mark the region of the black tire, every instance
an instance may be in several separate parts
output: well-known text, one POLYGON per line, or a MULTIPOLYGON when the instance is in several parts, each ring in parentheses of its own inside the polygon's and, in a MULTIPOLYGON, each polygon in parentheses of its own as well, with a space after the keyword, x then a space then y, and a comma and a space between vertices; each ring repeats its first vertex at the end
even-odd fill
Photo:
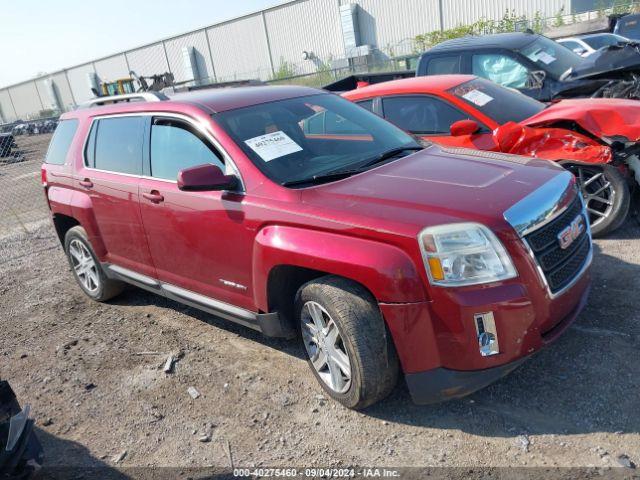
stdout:
POLYGON ((75 226, 66 232, 64 243, 64 249, 68 260, 77 283, 85 294, 95 301, 104 302, 116 296, 122 292, 125 286, 123 282, 108 278, 104 272, 88 240, 86 232, 82 226, 75 226), (90 288, 80 276, 76 269, 74 262, 74 258, 71 252, 72 248, 79 246, 76 242, 82 243, 93 260, 95 266, 94 271, 97 282, 91 281, 92 285, 96 288, 90 288))
POLYGON ((563 165, 575 176, 588 209, 591 226, 591 231, 594 238, 604 237, 619 228, 626 220, 630 207, 631 196, 628 183, 623 174, 615 167, 611 165, 571 164, 563 165), (595 193, 607 185, 611 185, 605 192, 599 193, 597 197, 604 197, 610 204, 606 204, 596 198, 595 193), (589 183, 589 179, 600 174, 604 175, 589 183))
POLYGON ((328 395, 350 409, 362 409, 385 398, 395 387, 399 373, 399 363, 393 342, 387 330, 381 313, 376 301, 364 287, 347 279, 334 276, 326 276, 307 283, 300 288, 296 296, 295 310, 298 327, 310 368, 328 395), (337 326, 341 339, 341 343, 349 358, 351 374, 348 390, 340 393, 331 388, 321 376, 312 362, 303 332, 303 309, 308 309, 309 301, 320 305, 337 326))

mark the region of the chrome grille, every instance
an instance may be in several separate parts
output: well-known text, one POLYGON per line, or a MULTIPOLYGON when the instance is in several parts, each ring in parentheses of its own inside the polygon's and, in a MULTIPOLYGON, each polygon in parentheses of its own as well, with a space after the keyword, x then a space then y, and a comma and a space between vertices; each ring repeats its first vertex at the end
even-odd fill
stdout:
POLYGON ((589 258, 591 250, 591 242, 588 227, 572 243, 567 249, 561 249, 558 237, 559 233, 569 226, 578 215, 582 215, 584 224, 589 224, 580 197, 576 195, 571 204, 560 214, 555 218, 541 227, 523 237, 531 249, 536 260, 548 284, 551 293, 557 293, 570 284, 580 274, 589 258))

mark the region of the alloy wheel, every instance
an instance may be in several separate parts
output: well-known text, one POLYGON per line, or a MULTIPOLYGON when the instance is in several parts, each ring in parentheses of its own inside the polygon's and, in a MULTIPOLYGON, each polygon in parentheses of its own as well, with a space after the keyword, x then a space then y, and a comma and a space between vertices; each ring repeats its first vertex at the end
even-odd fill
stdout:
POLYGON ((337 325, 325 309, 317 302, 309 301, 302 307, 301 319, 302 335, 305 347, 312 364, 318 375, 327 386, 336 393, 345 393, 351 387, 351 366, 348 354, 337 325))
POLYGON ((573 173, 575 175, 589 214, 591 227, 595 226, 606 219, 611 213, 613 209, 616 197, 616 192, 612 184, 607 179, 603 170, 598 168, 578 166, 573 168, 573 173))
POLYGON ((96 293, 100 286, 100 278, 96 264, 91 254, 86 246, 80 240, 74 239, 69 243, 69 255, 76 275, 83 288, 90 293, 96 293))

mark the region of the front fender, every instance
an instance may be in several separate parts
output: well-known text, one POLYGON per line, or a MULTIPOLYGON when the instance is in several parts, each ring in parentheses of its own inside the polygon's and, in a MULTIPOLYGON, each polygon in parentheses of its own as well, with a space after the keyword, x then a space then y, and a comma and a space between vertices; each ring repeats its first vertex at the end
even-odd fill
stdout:
POLYGON ((512 122, 508 122, 494 130, 494 136, 502 152, 526 156, 530 156, 552 161, 565 160, 575 160, 590 163, 611 163, 613 156, 611 148, 577 132, 559 128, 535 127, 529 127, 512 122))
POLYGON ((379 302, 392 303, 404 303, 426 301, 425 287, 411 257, 398 247, 371 240, 332 233, 287 226, 267 226, 257 234, 253 257, 254 285, 256 305, 264 311, 268 311, 267 288, 269 273, 274 267, 283 265, 300 267, 324 272, 348 278, 365 286, 379 302))

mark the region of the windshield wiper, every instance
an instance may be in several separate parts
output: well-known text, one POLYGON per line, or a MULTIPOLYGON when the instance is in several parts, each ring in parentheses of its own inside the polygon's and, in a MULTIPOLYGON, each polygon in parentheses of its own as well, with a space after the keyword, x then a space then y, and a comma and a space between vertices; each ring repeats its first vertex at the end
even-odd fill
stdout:
POLYGON ((328 173, 315 175, 311 177, 306 178, 287 181, 280 184, 286 187, 295 186, 307 184, 317 184, 329 181, 342 179, 358 173, 360 173, 364 170, 357 168, 359 169, 340 170, 329 172, 328 173))
POLYGON ((354 168, 342 170, 336 170, 306 178, 287 181, 280 184, 285 187, 309 184, 316 184, 345 178, 365 171, 370 167, 389 159, 397 156, 405 151, 418 151, 425 148, 415 144, 415 146, 401 147, 390 149, 363 163, 354 168))
POLYGON ((425 147, 417 145, 413 146, 408 146, 395 148, 387 150, 376 156, 359 165, 357 169, 365 169, 368 167, 370 167, 389 159, 393 158, 399 155, 405 151, 419 151, 424 149, 425 147))

